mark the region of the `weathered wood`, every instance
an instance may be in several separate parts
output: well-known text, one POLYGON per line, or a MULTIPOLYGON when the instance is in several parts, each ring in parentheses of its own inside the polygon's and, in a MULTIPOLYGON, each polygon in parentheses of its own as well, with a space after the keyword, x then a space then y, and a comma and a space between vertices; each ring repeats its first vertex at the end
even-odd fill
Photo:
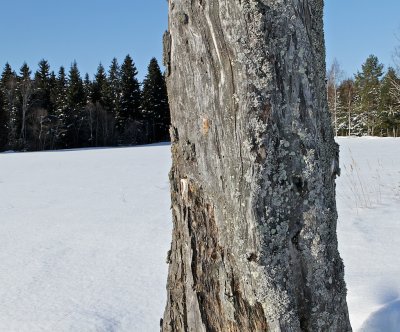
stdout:
POLYGON ((327 107, 325 88, 325 54, 323 30, 323 0, 169 0, 169 30, 164 37, 164 55, 172 120, 171 130, 173 165, 170 174, 174 228, 172 246, 169 254, 168 301, 161 326, 163 331, 350 331, 342 262, 338 254, 336 231, 335 178, 338 172, 338 147, 334 140, 327 107))

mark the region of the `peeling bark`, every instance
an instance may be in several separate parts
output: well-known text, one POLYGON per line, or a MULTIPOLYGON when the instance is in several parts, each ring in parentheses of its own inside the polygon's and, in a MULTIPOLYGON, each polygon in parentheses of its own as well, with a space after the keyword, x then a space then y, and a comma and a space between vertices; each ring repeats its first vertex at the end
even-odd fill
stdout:
POLYGON ((172 246, 169 255, 168 300, 161 326, 163 331, 351 331, 348 315, 342 262, 338 254, 336 231, 335 178, 338 173, 338 147, 334 141, 325 95, 325 53, 322 18, 323 0, 169 0, 169 30, 164 36, 164 56, 172 120, 171 132, 173 165, 170 174, 174 228, 172 246))

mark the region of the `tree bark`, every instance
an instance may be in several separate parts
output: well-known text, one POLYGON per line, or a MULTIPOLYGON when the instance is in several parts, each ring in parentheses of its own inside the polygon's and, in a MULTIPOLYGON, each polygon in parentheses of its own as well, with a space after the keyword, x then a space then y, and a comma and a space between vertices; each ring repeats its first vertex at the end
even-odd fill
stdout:
POLYGON ((325 78, 326 71, 323 26, 323 0, 169 0, 169 30, 164 37, 164 57, 172 119, 171 133, 173 164, 170 174, 174 230, 171 250, 169 254, 168 300, 161 326, 162 331, 351 331, 348 314, 342 261, 338 253, 336 230, 335 178, 338 173, 338 146, 334 141, 329 112, 327 108, 325 78))

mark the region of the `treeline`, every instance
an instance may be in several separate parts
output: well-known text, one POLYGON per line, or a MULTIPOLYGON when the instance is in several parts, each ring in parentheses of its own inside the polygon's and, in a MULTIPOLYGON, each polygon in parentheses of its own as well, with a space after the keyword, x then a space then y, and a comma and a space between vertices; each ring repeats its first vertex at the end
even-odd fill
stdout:
POLYGON ((73 63, 67 73, 64 67, 60 68, 57 74, 50 70, 50 64, 45 60, 40 61, 36 72, 32 75, 31 70, 25 62, 17 74, 7 62, 2 73, 0 83, 0 151, 9 150, 29 151, 55 149, 142 144, 164 141, 169 139, 168 133, 170 121, 168 101, 164 77, 155 58, 150 61, 147 75, 141 85, 137 78, 138 72, 132 59, 128 54, 120 67, 115 57, 107 71, 100 63, 92 81, 87 73, 82 80, 76 61, 73 63))
POLYGON ((395 69, 390 67, 384 73, 384 67, 375 55, 370 55, 363 65, 361 71, 354 75, 354 78, 343 79, 343 75, 337 60, 334 61, 327 74, 327 87, 328 103, 332 116, 332 120, 336 135, 343 136, 363 136, 400 137, 400 79, 398 74, 395 69))

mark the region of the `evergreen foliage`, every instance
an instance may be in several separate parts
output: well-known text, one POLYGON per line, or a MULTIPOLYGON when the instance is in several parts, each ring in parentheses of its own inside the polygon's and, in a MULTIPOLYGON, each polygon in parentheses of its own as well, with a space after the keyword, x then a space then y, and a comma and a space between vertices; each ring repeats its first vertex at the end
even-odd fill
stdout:
POLYGON ((400 134, 400 81, 394 68, 389 68, 384 76, 384 67, 375 55, 370 55, 362 66, 361 71, 356 74, 353 79, 349 78, 338 83, 336 91, 330 82, 328 71, 328 83, 327 87, 328 95, 328 104, 332 114, 332 125, 337 128, 337 135, 348 135, 363 136, 367 135, 376 136, 393 136, 398 137, 400 134), (333 95, 337 96, 337 103, 332 102, 334 99, 333 95))
POLYGON ((148 67, 148 73, 143 83, 142 100, 142 108, 143 116, 147 121, 148 128, 147 129, 147 135, 152 142, 162 141, 168 139, 168 135, 170 119, 168 101, 167 90, 164 77, 156 59, 152 58, 148 67))
POLYGON ((380 136, 397 136, 400 125, 400 93, 399 95, 400 80, 395 71, 391 66, 382 80, 381 85, 380 113, 380 136))
POLYGON ((4 110, 7 114, 7 136, 8 146, 12 148, 20 148, 18 144, 18 130, 17 125, 18 125, 17 102, 17 76, 8 63, 6 63, 1 77, 0 84, 4 99, 4 110))
POLYGON ((127 55, 121 67, 121 80, 120 87, 121 91, 119 103, 120 103, 119 111, 116 116, 117 126, 119 137, 119 142, 131 144, 139 143, 139 141, 135 140, 139 133, 139 129, 140 125, 139 122, 142 118, 141 109, 141 94, 140 85, 137 78, 138 73, 135 65, 131 57, 127 55), (129 142, 129 138, 135 139, 129 142))
MULTIPOLYGON (((147 74, 141 86, 137 78, 138 72, 132 59, 128 54, 120 68, 116 58, 113 59, 107 72, 101 63, 92 82, 88 74, 82 81, 76 61, 72 64, 67 77, 65 67, 60 67, 57 74, 51 71, 48 61, 41 59, 32 79, 32 71, 26 63, 22 65, 17 75, 8 63, 4 66, 0 81, 0 152, 7 149, 20 150, 38 150, 92 146, 107 146, 158 142, 169 140, 170 117, 165 80, 155 57, 149 62, 147 74)), ((327 74, 328 78, 327 85, 328 104, 332 113, 332 123, 337 135, 365 135, 400 136, 400 78, 394 68, 388 68, 384 76, 383 67, 376 56, 371 55, 367 58, 360 71, 352 78, 341 80, 341 72, 338 62, 334 63, 327 74)))
POLYGON ((5 99, 1 88, 0 91, 0 152, 6 150, 8 145, 8 122, 7 113, 4 108, 5 103, 5 99))
POLYGON ((108 82, 106 94, 106 104, 109 105, 110 109, 113 113, 115 117, 120 113, 121 86, 121 72, 116 58, 113 58, 112 62, 109 69, 108 76, 108 82))
POLYGON ((44 59, 39 62, 39 67, 35 74, 34 80, 35 84, 35 95, 34 97, 35 103, 34 107, 43 109, 48 111, 52 108, 50 94, 51 96, 50 83, 50 64, 44 59))
POLYGON ((347 79, 342 81, 338 89, 339 93, 339 98, 341 107, 338 116, 338 135, 342 136, 346 136, 346 135, 350 136, 354 134, 353 129, 353 119, 355 115, 355 110, 354 106, 356 98, 356 94, 354 81, 351 79, 347 79))
POLYGON ((66 140, 67 128, 67 115, 68 111, 67 88, 67 82, 66 75, 64 67, 60 67, 56 80, 54 90, 54 96, 53 98, 55 107, 54 122, 54 140, 55 138, 53 149, 56 147, 62 147, 67 146, 66 140))
POLYGON ((77 63, 72 64, 67 75, 64 67, 60 67, 57 75, 51 70, 48 61, 41 59, 32 79, 32 71, 26 63, 22 65, 18 75, 14 72, 9 64, 5 65, 0 82, 0 152, 7 149, 22 150, 39 150, 93 146, 109 146, 125 144, 148 143, 168 139, 169 113, 164 79, 157 63, 153 58, 145 86, 146 94, 150 99, 142 103, 140 84, 137 78, 138 73, 132 58, 128 55, 125 59, 123 65, 119 67, 117 59, 113 59, 108 72, 101 63, 92 81, 88 75, 82 80, 77 63), (144 104, 149 113, 145 115, 143 110, 144 104))
POLYGON ((360 118, 360 125, 364 127, 367 132, 367 135, 374 135, 376 130, 379 125, 379 116, 380 94, 380 79, 383 74, 383 64, 380 64, 378 59, 375 55, 370 55, 362 66, 362 71, 357 73, 355 77, 355 82, 358 93, 358 105, 359 113, 364 116, 360 118))
POLYGON ((31 71, 28 65, 25 62, 20 69, 20 75, 18 81, 18 96, 19 100, 18 102, 19 108, 21 112, 18 112, 17 120, 18 124, 18 128, 20 132, 20 140, 22 146, 26 147, 27 135, 27 127, 26 123, 29 115, 31 99, 33 93, 33 89, 31 77, 31 71))
POLYGON ((66 94, 67 99, 66 134, 66 147, 79 147, 83 146, 81 138, 80 140, 81 129, 85 120, 84 115, 84 108, 86 104, 86 97, 85 88, 76 62, 74 62, 71 67, 69 73, 68 80, 68 84, 66 94))
POLYGON ((109 89, 108 84, 107 77, 105 71, 105 70, 102 64, 99 64, 96 75, 95 76, 94 81, 92 85, 91 102, 95 104, 99 103, 103 106, 107 106, 107 93, 109 89))

